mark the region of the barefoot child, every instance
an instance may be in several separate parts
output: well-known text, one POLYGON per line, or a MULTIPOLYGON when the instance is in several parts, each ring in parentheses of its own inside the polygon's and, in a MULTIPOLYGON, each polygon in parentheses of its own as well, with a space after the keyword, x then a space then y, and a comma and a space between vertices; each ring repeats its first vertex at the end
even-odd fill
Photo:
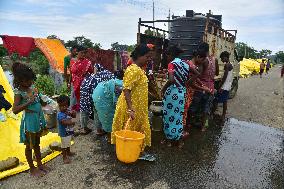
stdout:
POLYGON ((20 127, 20 142, 25 144, 26 148, 25 151, 25 155, 30 168, 30 172, 32 176, 40 177, 44 175, 49 169, 49 168, 43 165, 41 161, 40 144, 40 138, 41 134, 46 128, 46 124, 40 102, 40 99, 37 90, 33 84, 36 78, 36 76, 31 68, 23 64, 19 63, 14 63, 12 67, 12 71, 14 78, 13 84, 15 89, 14 91, 15 97, 14 95, 13 113, 17 114, 23 111, 22 119, 20 127), (34 166, 32 158, 32 148, 35 154, 37 164, 37 168, 34 166))
MULTIPOLYGON (((232 84, 233 80, 233 67, 231 63, 229 61, 229 56, 230 56, 229 52, 225 51, 221 53, 220 57, 222 62, 225 63, 224 70, 224 74, 221 83, 220 88, 217 95, 216 102, 214 103, 223 103, 223 109, 222 120, 225 121, 225 119, 227 108, 227 103, 229 96, 229 92, 231 89, 232 84)), ((217 105, 215 104, 214 106, 216 110, 217 105)))
POLYGON ((65 95, 61 95, 57 100, 57 101, 59 108, 59 112, 57 116, 58 122, 58 133, 61 138, 61 144, 63 159, 64 164, 68 164, 71 163, 69 156, 71 156, 76 155, 70 151, 71 141, 72 135, 74 134, 74 130, 73 128, 75 124, 72 120, 72 118, 76 117, 76 113, 73 111, 69 111, 68 107, 70 106, 70 101, 69 97, 65 95))

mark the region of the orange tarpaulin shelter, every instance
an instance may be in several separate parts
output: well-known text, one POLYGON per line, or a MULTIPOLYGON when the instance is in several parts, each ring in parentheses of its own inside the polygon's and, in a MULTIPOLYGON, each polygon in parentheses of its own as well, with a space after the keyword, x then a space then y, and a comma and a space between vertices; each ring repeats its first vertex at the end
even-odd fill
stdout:
POLYGON ((56 70, 61 73, 65 72, 64 71, 64 57, 70 53, 68 51, 59 39, 44 39, 40 38, 24 37, 14 36, 4 35, 0 35, 1 39, 2 37, 4 47, 8 50, 9 54, 13 53, 17 53, 21 56, 28 56, 32 50, 36 47, 40 49, 48 60, 52 68, 56 70))
POLYGON ((33 41, 35 41, 36 48, 37 47, 42 51, 48 60, 52 67, 61 73, 65 72, 64 71, 64 57, 68 55, 69 53, 60 40, 56 39, 45 39, 37 38, 33 41))

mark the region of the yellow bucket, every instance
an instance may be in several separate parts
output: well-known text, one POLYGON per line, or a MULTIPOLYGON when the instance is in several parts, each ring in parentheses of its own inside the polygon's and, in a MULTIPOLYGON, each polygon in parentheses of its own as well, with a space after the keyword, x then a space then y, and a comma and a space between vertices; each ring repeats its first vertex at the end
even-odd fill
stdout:
POLYGON ((142 147, 145 136, 146 135, 139 132, 128 130, 120 130, 122 131, 117 131, 115 132, 116 140, 116 154, 119 161, 126 163, 132 163, 136 161, 138 159, 141 152, 142 147))

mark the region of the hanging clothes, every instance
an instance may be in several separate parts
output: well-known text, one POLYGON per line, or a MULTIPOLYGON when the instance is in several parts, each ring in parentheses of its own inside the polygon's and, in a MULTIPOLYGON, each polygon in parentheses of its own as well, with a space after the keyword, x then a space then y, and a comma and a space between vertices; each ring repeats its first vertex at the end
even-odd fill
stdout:
POLYGON ((36 48, 34 41, 34 39, 30 37, 22 37, 14 36, 2 35, 1 37, 3 41, 3 47, 7 49, 9 54, 13 53, 17 53, 21 56, 23 56, 27 57, 30 53, 30 52, 36 48))
POLYGON ((114 59, 113 63, 114 71, 117 71, 119 66, 117 59, 118 59, 117 55, 117 51, 114 51, 114 59))
POLYGON ((99 54, 98 63, 101 63, 104 67, 108 69, 108 70, 113 72, 114 70, 113 64, 114 60, 114 53, 115 55, 114 51, 110 50, 99 50, 99 54))
POLYGON ((120 54, 121 64, 123 69, 127 69, 125 68, 129 65, 127 64, 129 59, 129 55, 127 51, 123 51, 119 52, 120 54))
POLYGON ((122 64, 121 59, 120 52, 119 51, 115 51, 114 62, 114 71, 124 70, 122 69, 124 69, 122 64))
POLYGON ((96 50, 92 49, 88 49, 87 56, 87 57, 92 63, 93 64, 100 64, 106 69, 112 72, 114 71, 114 61, 115 51, 109 50, 100 50, 102 49, 96 50))

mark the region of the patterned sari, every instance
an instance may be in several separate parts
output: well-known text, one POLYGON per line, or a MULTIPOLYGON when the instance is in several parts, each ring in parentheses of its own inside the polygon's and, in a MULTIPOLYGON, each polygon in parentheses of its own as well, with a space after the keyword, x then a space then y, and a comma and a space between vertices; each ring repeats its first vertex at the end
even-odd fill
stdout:
POLYGON ((163 113, 164 131, 166 138, 172 140, 179 140, 183 133, 183 118, 184 108, 185 104, 186 82, 189 78, 189 65, 185 62, 178 58, 176 58, 169 64, 168 71, 174 73, 174 77, 175 83, 168 87, 165 93, 163 100, 163 113))
MULTIPOLYGON (((93 110, 94 104, 92 99, 92 95, 94 90, 100 82, 107 81, 114 78, 114 74, 109 71, 105 69, 100 65, 99 66, 101 71, 96 73, 97 74, 88 74, 84 79, 81 84, 80 91, 80 112, 87 112, 92 119, 93 115, 93 110)), ((96 67, 98 65, 97 63, 96 67)))
POLYGON ((72 82, 76 99, 77 100, 77 104, 75 105, 77 110, 79 109, 80 95, 80 87, 82 82, 87 74, 92 74, 93 72, 93 67, 91 61, 90 61, 87 59, 82 59, 78 60, 72 59, 71 62, 71 66, 72 82))
MULTIPOLYGON (((184 108, 183 121, 184 128, 187 127, 188 117, 188 110, 192 102, 194 93, 194 88, 191 87, 189 83, 186 83, 186 87, 185 102, 184 108)), ((196 67, 192 61, 187 61, 187 64, 188 62, 190 68, 195 69, 196 69, 196 67)), ((191 74, 190 75, 191 77, 191 74)))

